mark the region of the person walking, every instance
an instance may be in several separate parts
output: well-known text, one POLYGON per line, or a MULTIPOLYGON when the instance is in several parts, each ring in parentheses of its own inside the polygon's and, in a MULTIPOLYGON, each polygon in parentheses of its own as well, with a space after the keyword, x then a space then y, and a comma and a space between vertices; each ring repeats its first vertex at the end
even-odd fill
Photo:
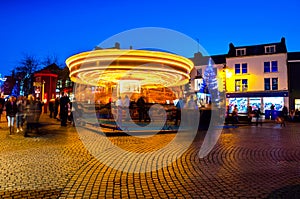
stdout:
POLYGON ((179 126, 177 125, 179 125, 179 121, 181 121, 181 110, 184 106, 184 103, 182 98, 180 97, 176 105, 176 114, 175 125, 179 126))
POLYGON ((16 101, 17 107, 16 119, 17 133, 19 133, 21 131, 23 131, 23 127, 24 119, 25 105, 24 101, 23 96, 19 96, 17 99, 17 103, 16 101))
POLYGON ((54 115, 55 107, 54 109, 55 105, 55 100, 53 97, 51 100, 50 98, 49 105, 50 117, 51 119, 54 115))
POLYGON ((10 136, 14 131, 14 120, 16 116, 17 111, 17 107, 15 97, 11 96, 9 99, 9 101, 7 101, 6 106, 6 112, 8 124, 9 132, 10 136))
POLYGON ((232 113, 233 124, 232 122, 233 125, 239 123, 238 116, 238 110, 237 105, 235 105, 232 113))
POLYGON ((130 117, 130 113, 129 108, 130 104, 130 100, 128 96, 129 95, 126 95, 123 102, 123 108, 125 111, 125 121, 129 121, 130 117))
POLYGON ((56 97, 54 104, 54 119, 58 119, 57 116, 59 116, 59 108, 60 102, 59 97, 56 97))
POLYGON ((119 96, 115 104, 116 108, 117 116, 117 121, 116 119, 117 123, 117 125, 118 127, 116 128, 121 128, 122 124, 122 115, 123 103, 121 97, 119 96))
POLYGON ((255 111, 256 122, 256 126, 258 126, 259 120, 260 122, 261 127, 262 125, 262 120, 261 122, 260 119, 261 111, 259 107, 258 110, 255 111))
POLYGON ((251 125, 252 121, 252 106, 248 106, 247 112, 248 120, 248 124, 251 125))
POLYGON ((68 96, 63 92, 61 93, 62 97, 60 99, 60 112, 61 126, 67 126, 68 112, 68 104, 70 101, 68 96))
POLYGON ((144 114, 145 110, 145 102, 143 96, 142 96, 137 100, 137 104, 139 116, 139 121, 140 123, 143 119, 146 120, 144 115, 145 113, 144 114))

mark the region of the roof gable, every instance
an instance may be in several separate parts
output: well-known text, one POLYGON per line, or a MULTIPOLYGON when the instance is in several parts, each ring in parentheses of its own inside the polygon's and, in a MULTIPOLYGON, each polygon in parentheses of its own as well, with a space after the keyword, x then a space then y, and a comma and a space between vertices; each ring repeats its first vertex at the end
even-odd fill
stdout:
POLYGON ((263 55, 274 54, 283 53, 287 53, 286 42, 285 44, 285 39, 286 38, 282 37, 280 42, 274 43, 261 44, 257 45, 243 46, 234 46, 231 42, 229 45, 229 49, 227 57, 233 57, 248 56, 263 55), (240 49, 245 49, 245 54, 243 55, 237 55, 237 50, 239 50, 240 49), (273 45, 275 49, 274 53, 273 51, 266 52, 266 47, 273 47, 273 45))

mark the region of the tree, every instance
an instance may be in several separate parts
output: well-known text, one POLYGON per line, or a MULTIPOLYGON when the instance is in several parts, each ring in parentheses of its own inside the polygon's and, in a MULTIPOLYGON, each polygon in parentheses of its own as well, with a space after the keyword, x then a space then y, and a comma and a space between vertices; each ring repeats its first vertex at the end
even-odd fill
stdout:
POLYGON ((220 97, 218 89, 218 84, 215 72, 214 71, 212 63, 212 59, 210 57, 209 62, 204 72, 204 80, 208 86, 209 92, 211 95, 211 101, 218 107, 219 105, 220 97))
POLYGON ((17 78, 20 82, 20 94, 24 95, 33 94, 33 90, 34 72, 38 70, 40 65, 40 61, 34 56, 30 55, 25 55, 23 59, 19 62, 19 66, 16 67, 16 80, 17 78))
POLYGON ((59 62, 58 56, 56 55, 49 55, 44 58, 43 59, 41 63, 41 65, 45 66, 46 67, 52 64, 56 64, 59 68, 62 68, 64 64, 59 62))

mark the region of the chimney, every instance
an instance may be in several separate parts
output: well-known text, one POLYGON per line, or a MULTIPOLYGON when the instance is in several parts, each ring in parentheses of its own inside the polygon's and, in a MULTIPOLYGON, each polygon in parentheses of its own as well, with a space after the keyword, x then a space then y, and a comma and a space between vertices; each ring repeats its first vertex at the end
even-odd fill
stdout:
POLYGON ((116 49, 120 49, 120 43, 116 42, 115 45, 115 47, 116 49))

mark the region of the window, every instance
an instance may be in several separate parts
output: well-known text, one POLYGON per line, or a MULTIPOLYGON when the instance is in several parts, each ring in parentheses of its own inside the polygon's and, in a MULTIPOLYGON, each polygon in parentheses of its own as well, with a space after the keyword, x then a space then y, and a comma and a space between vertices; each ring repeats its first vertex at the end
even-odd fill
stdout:
POLYGON ((278 72, 278 65, 277 61, 267 61, 269 62, 264 62, 264 71, 265 73, 274 72, 278 72))
POLYGON ((270 72, 270 62, 264 62, 264 72, 266 73, 270 72))
POLYGON ((278 72, 278 70, 277 61, 272 61, 271 64, 272 66, 271 71, 274 72, 278 72))
POLYGON ((272 78, 272 90, 278 90, 278 78, 272 78))
POLYGON ((264 81, 265 90, 270 90, 270 78, 265 78, 264 81))
POLYGON ((243 63, 241 64, 235 64, 235 74, 246 74, 248 72, 247 69, 247 63, 243 63))
POLYGON ((235 81, 235 91, 240 91, 241 85, 241 81, 242 80, 238 79, 236 80, 235 81))
POLYGON ((247 91, 248 89, 248 80, 246 79, 236 79, 235 82, 235 91, 247 91))
POLYGON ((62 80, 58 80, 57 83, 57 88, 62 88, 62 80))
POLYGON ((243 63, 242 66, 242 72, 243 74, 247 73, 247 63, 243 63))
POLYGON ((236 56, 241 56, 246 55, 246 48, 239 48, 241 49, 236 49, 236 56))
POLYGON ((240 72, 240 64, 235 64, 235 74, 240 74, 241 70, 240 72))
POLYGON ((201 69, 197 69, 197 76, 202 76, 202 69, 200 68, 201 69))
POLYGON ((270 45, 272 46, 265 46, 265 53, 275 53, 276 52, 275 49, 275 45, 270 45))
POLYGON ((248 83, 247 79, 242 79, 242 91, 247 91, 248 89, 248 83))

